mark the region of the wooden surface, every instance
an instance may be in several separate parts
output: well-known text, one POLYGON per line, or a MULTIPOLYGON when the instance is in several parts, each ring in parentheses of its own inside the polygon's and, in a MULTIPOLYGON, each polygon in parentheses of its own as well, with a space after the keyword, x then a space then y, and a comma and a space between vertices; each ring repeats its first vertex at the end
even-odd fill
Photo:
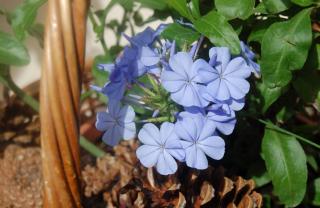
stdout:
POLYGON ((77 207, 81 207, 80 161, 79 154, 79 102, 81 86, 81 74, 84 63, 84 58, 85 36, 87 1, 79 0, 70 1, 66 0, 49 0, 45 33, 45 47, 43 57, 43 63, 41 79, 40 97, 41 105, 40 107, 42 160, 44 183, 44 207, 55 207, 60 208, 77 207))

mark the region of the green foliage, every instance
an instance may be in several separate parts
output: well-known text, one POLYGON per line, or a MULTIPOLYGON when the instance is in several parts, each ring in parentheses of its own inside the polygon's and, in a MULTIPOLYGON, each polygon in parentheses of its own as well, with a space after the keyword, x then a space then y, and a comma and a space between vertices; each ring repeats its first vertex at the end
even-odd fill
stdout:
POLYGON ((28 64, 30 61, 30 57, 26 49, 22 43, 17 39, 11 35, 7 33, 0 31, 0 64, 14 65, 19 66, 28 64))
POLYGON ((265 6, 266 10, 271 13, 278 13, 288 9, 292 4, 291 4, 290 0, 266 0, 262 1, 265 6))
POLYGON ((190 44, 199 39, 200 35, 199 33, 189 28, 181 26, 180 24, 174 23, 172 24, 171 24, 163 31, 161 35, 165 38, 171 40, 171 41, 174 40, 178 43, 177 44, 181 46, 185 44, 190 44))
POLYGON ((292 71, 297 70, 302 68, 307 58, 309 49, 311 45, 312 39, 310 15, 310 9, 304 9, 290 20, 285 22, 278 22, 271 25, 268 29, 263 37, 262 44, 262 53, 261 66, 262 76, 265 87, 263 96, 264 98, 264 105, 263 110, 266 111, 270 106, 280 95, 282 89, 292 80, 292 71))
POLYGON ((191 12, 188 7, 187 0, 167 0, 167 4, 174 9, 179 12, 180 15, 192 21, 193 20, 193 16, 192 16, 191 12))
POLYGON ((239 54, 240 52, 240 44, 238 36, 230 24, 229 24, 224 16, 215 11, 212 11, 193 23, 197 31, 209 38, 210 41, 214 44, 218 46, 224 46, 229 47, 232 53, 235 54, 239 54))
POLYGON ((298 5, 303 6, 308 6, 312 4, 317 2, 317 0, 292 0, 290 1, 298 5))
POLYGON ((314 192, 314 196, 311 198, 313 198, 312 200, 312 204, 315 206, 320 206, 320 178, 318 178, 314 180, 313 184, 314 192))
POLYGON ((262 152, 264 159, 266 163, 267 170, 272 182, 274 189, 275 194, 279 197, 281 201, 288 206, 297 206, 303 199, 306 191, 307 181, 307 172, 306 157, 304 152, 300 144, 294 137, 280 133, 270 129, 266 128, 262 143, 262 152))
POLYGON ((230 19, 238 18, 243 19, 247 19, 252 13, 254 8, 255 2, 255 0, 241 0, 243 1, 235 0, 215 0, 215 3, 217 10, 227 18, 230 19))
POLYGON ((45 0, 24 0, 23 3, 16 7, 14 11, 10 14, 10 20, 12 28, 16 36, 19 40, 24 40, 26 36, 26 33, 33 24, 35 20, 37 14, 37 10, 47 1, 45 0))

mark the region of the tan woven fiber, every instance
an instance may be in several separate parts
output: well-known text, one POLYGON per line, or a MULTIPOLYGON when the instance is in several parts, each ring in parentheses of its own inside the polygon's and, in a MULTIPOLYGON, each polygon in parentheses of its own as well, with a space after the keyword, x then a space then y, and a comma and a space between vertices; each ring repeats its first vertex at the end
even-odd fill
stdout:
POLYGON ((80 163, 79 158, 79 102, 81 86, 81 74, 84 63, 85 33, 86 23, 86 13, 88 2, 83 0, 49 0, 45 33, 45 46, 43 60, 40 95, 41 106, 40 110, 41 124, 41 150, 44 184, 44 207, 57 208, 81 207, 80 163))

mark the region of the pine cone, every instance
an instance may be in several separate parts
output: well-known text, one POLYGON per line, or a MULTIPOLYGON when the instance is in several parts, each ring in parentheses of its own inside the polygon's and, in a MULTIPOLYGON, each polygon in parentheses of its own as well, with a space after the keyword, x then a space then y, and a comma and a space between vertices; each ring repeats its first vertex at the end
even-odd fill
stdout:
POLYGON ((102 159, 98 159, 96 167, 87 166, 83 172, 83 177, 86 184, 85 191, 87 198, 93 194, 103 194, 103 198, 109 207, 192 207, 224 207, 231 208, 235 207, 244 208, 253 208, 262 206, 262 196, 258 193, 254 191, 254 184, 253 180, 245 180, 239 176, 233 179, 225 177, 224 168, 215 168, 210 167, 204 171, 197 171, 180 164, 176 174, 167 176, 162 176, 152 169, 143 168, 137 160, 135 155, 136 143, 123 142, 115 150, 115 155, 108 155, 102 159))

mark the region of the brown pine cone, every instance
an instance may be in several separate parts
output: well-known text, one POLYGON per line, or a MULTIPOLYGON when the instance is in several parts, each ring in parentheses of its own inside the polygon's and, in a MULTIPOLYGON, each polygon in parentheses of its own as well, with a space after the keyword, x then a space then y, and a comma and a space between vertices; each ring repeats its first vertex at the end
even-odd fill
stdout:
POLYGON ((102 194, 105 201, 109 207, 193 207, 222 207, 231 208, 235 207, 244 208, 253 208, 262 206, 262 196, 258 193, 254 191, 254 184, 253 180, 245 180, 239 176, 232 179, 225 177, 224 169, 220 167, 215 169, 211 167, 203 171, 198 171, 187 167, 181 164, 176 174, 167 176, 162 176, 152 169, 147 169, 141 166, 137 160, 135 154, 135 150, 138 145, 134 142, 124 142, 117 146, 114 155, 108 155, 105 157, 97 160, 97 166, 93 167, 87 166, 83 172, 83 176, 85 183, 85 195, 88 197, 92 195, 102 194))

